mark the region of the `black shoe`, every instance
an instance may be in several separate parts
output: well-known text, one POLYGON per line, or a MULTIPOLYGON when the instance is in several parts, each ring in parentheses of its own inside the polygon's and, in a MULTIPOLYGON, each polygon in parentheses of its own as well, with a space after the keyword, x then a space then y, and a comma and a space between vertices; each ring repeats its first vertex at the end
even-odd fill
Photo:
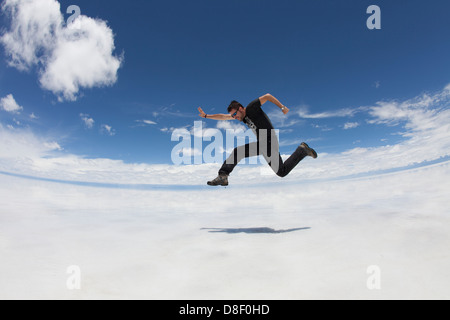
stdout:
POLYGON ((209 181, 206 183, 210 186, 228 186, 228 175, 219 175, 218 177, 211 181, 209 181))
POLYGON ((307 156, 311 156, 312 158, 316 159, 318 156, 315 150, 311 148, 304 142, 302 142, 300 147, 304 148, 304 149, 306 152, 307 156))

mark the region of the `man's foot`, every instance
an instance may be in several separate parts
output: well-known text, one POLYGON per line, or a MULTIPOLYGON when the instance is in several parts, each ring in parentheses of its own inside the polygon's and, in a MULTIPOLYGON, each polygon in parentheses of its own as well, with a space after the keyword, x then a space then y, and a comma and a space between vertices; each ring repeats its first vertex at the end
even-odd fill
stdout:
POLYGON ((302 142, 300 147, 303 147, 306 152, 307 156, 311 156, 312 158, 316 159, 318 156, 315 150, 311 148, 304 142, 302 142))
POLYGON ((228 186, 228 175, 219 175, 218 177, 211 181, 209 181, 206 183, 210 186, 228 186))

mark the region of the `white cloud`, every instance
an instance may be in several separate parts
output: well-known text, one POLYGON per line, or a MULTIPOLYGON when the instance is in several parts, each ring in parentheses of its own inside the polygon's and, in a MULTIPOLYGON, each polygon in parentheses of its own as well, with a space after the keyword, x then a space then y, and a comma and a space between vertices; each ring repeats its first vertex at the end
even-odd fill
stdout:
POLYGON ((115 48, 113 32, 104 21, 87 17, 82 15, 77 18, 75 26, 65 26, 59 3, 55 0, 6 0, 1 8, 11 16, 11 28, 1 36, 0 41, 4 46, 9 59, 9 65, 23 71, 37 67, 41 86, 57 95, 59 100, 76 100, 81 88, 89 88, 113 85, 117 80, 117 74, 122 62, 122 58, 112 55, 115 48))
POLYGON ((380 102, 375 106, 370 108, 370 114, 374 119, 369 121, 369 123, 378 124, 395 125, 403 123, 405 131, 400 134, 407 139, 403 145, 407 145, 411 150, 416 152, 415 157, 433 157, 446 156, 450 154, 450 91, 448 85, 444 90, 435 94, 425 94, 403 102, 394 101, 386 102, 380 102))
POLYGON ((153 125, 158 124, 156 122, 149 120, 142 120, 142 122, 149 125, 153 125))
POLYGON ((304 106, 299 108, 296 112, 301 118, 314 119, 332 118, 335 117, 351 117, 355 115, 357 113, 365 110, 366 108, 365 107, 355 108, 346 108, 333 111, 327 111, 319 113, 309 113, 308 109, 309 108, 304 106))
POLYGON ((117 72, 121 64, 121 59, 113 55, 114 47, 114 38, 112 30, 108 27, 104 21, 92 19, 82 15, 78 19, 80 26, 80 30, 67 28, 62 29, 61 35, 57 39, 57 43, 52 55, 49 59, 45 70, 41 77, 40 82, 43 87, 51 91, 57 95, 62 96, 67 100, 75 100, 80 88, 89 88, 113 85, 117 79, 117 72))
POLYGON ((54 142, 45 142, 44 145, 48 151, 54 151, 52 150, 62 151, 63 149, 58 143, 53 141, 54 142))
POLYGON ((348 122, 344 124, 344 130, 352 129, 358 127, 360 124, 357 122, 348 122))
POLYGON ((101 133, 111 136, 114 136, 116 132, 115 131, 112 127, 106 124, 102 124, 100 129, 101 133))
POLYGON ((152 125, 156 125, 157 123, 151 120, 148 120, 145 119, 141 120, 136 120, 135 122, 139 123, 138 124, 137 126, 143 126, 152 125))
POLYGON ((313 123, 314 124, 311 124, 312 127, 316 129, 323 131, 321 132, 326 132, 331 131, 334 129, 332 128, 331 128, 327 125, 321 125, 313 123))
POLYGON ((236 121, 218 121, 216 127, 217 129, 228 130, 233 130, 237 133, 238 132, 244 132, 249 129, 241 123, 236 121))
POLYGON ((80 116, 81 119, 84 123, 86 127, 90 129, 93 128, 95 122, 93 118, 92 118, 87 114, 85 114, 81 113, 80 116))
POLYGON ((2 6, 3 11, 9 14, 11 18, 11 24, 10 31, 5 33, 0 39, 6 50, 7 55, 10 57, 9 64, 21 70, 28 70, 32 67, 42 62, 42 55, 48 55, 54 45, 55 36, 55 32, 60 28, 63 21, 60 11, 60 5, 57 1, 51 0, 5 0, 2 6))
POLYGON ((23 109, 24 108, 19 105, 18 105, 14 98, 12 94, 10 94, 0 100, 0 109, 1 109, 7 112, 16 114, 20 113, 23 109))
POLYGON ((174 127, 167 128, 169 127, 163 127, 165 128, 161 128, 160 131, 166 133, 171 133, 176 130, 178 129, 174 127))
MULTIPOLYGON (((179 128, 164 128, 160 130, 163 132, 168 132, 172 133, 172 139, 178 139, 181 137, 187 138, 191 136, 195 139, 209 139, 213 137, 217 134, 218 135, 222 135, 222 132, 218 129, 224 129, 224 130, 233 128, 239 132, 244 126, 228 126, 222 125, 220 120, 217 126, 217 129, 211 128, 207 128, 204 121, 195 121, 193 126, 187 126, 179 128)), ((223 121, 224 124, 226 121, 223 121)))
POLYGON ((406 123, 406 128, 415 131, 420 131, 432 129, 436 128, 436 122, 442 123, 436 116, 442 117, 441 113, 449 109, 450 91, 446 89, 433 95, 428 94, 424 94, 409 100, 401 102, 395 101, 379 102, 374 106, 369 108, 369 113, 374 119, 369 121, 369 123, 376 124, 396 125, 402 122, 406 123))
MULTIPOLYGON (((10 126, 4 127, 0 123, 0 160, 6 161, 6 163, 10 163, 11 167, 10 170, 16 170, 21 171, 20 166, 21 168, 25 162, 28 166, 36 160, 45 159, 52 155, 52 151, 58 150, 62 150, 61 146, 53 139, 39 137, 33 133, 30 129, 15 129, 10 126), (21 165, 15 161, 19 159, 20 159, 21 165)), ((39 170, 38 167, 33 167, 35 169, 39 170)))

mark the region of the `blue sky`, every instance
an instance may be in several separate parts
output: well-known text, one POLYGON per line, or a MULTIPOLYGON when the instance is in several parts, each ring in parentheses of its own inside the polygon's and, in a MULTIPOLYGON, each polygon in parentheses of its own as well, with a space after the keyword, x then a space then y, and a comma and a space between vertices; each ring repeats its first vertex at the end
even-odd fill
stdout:
MULTIPOLYGON (((105 66, 105 78, 98 78, 89 85, 80 84, 71 96, 63 93, 54 61, 61 54, 69 52, 70 38, 63 41, 59 51, 46 47, 38 47, 33 54, 38 59, 23 70, 11 64, 11 50, 3 41, 0 58, 0 98, 11 96, 20 108, 17 112, 0 111, 0 124, 12 132, 31 132, 34 136, 57 143, 56 153, 60 156, 74 155, 85 158, 122 160, 126 163, 171 164, 171 152, 178 142, 171 141, 171 130, 178 128, 191 129, 199 119, 197 109, 200 105, 208 113, 224 113, 230 101, 236 99, 245 105, 265 93, 271 93, 292 110, 285 120, 275 106, 267 104, 264 108, 280 131, 281 149, 282 154, 291 154, 301 141, 306 141, 322 154, 338 154, 360 148, 376 148, 400 144, 411 138, 406 133, 412 117, 405 117, 390 122, 372 109, 382 103, 417 100, 425 94, 438 95, 450 82, 449 1, 367 1, 363 0, 277 1, 254 0, 226 1, 58 1, 65 21, 72 15, 64 13, 70 5, 78 5, 83 16, 107 22, 98 32, 112 31, 114 47, 105 63, 120 63, 120 68, 105 66), (368 6, 373 4, 381 7, 381 30, 369 30, 366 25, 368 6), (44 75, 52 75, 49 81, 43 83, 44 75)), ((2 34, 13 33, 13 18, 4 6, 0 22, 2 34)), ((80 71, 84 68, 95 77, 95 72, 86 66, 90 59, 88 54, 86 60, 78 60, 80 71)), ((439 103, 427 107, 435 113, 449 108, 439 103)), ((208 120, 203 126, 216 129, 218 122, 208 120)), ((7 0, 19 6, 26 6, 27 0, 7 0)), ((56 0, 38 0, 50 5, 56 0)), ((42 16, 53 11, 42 9, 42 16)), ((35 32, 43 32, 44 24, 35 32)))

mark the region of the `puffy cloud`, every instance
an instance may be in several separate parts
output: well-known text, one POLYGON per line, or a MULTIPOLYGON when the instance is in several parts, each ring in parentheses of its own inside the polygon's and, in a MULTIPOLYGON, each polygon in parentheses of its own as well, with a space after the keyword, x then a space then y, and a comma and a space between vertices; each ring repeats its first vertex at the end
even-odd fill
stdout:
POLYGON ((112 31, 104 21, 96 20, 83 16, 79 16, 78 21, 81 29, 69 28, 63 28, 56 40, 56 45, 52 55, 48 60, 47 65, 41 77, 40 82, 42 86, 58 95, 62 95, 66 100, 75 100, 78 93, 81 87, 88 88, 111 85, 115 83, 117 79, 117 72, 121 64, 121 59, 111 54, 114 50, 114 39, 112 31))
POLYGON ((344 127, 344 130, 352 129, 358 127, 360 124, 357 122, 347 122, 346 124, 345 122, 343 129, 344 127))
POLYGON ((231 121, 218 121, 216 126, 218 130, 219 129, 228 130, 232 130, 238 132, 244 132, 249 129, 248 128, 242 124, 237 122, 231 121))
POLYGON ((1 36, 0 41, 4 46, 9 59, 9 65, 23 71, 37 67, 41 86, 57 95, 60 101, 65 100, 76 100, 81 88, 91 88, 112 85, 117 81, 117 73, 123 59, 112 54, 115 49, 113 32, 104 21, 80 15, 73 24, 66 26, 60 10, 60 4, 55 0, 6 0, 1 8, 11 16, 11 28, 1 36))
POLYGON ((0 39, 6 50, 6 52, 10 57, 9 64, 21 70, 27 70, 36 65, 42 62, 42 56, 47 56, 53 47, 56 34, 61 27, 63 20, 60 11, 60 4, 54 0, 5 0, 2 7, 3 11, 9 13, 11 18, 11 24, 10 31, 5 33, 0 39))
POLYGON ((12 94, 10 94, 0 100, 0 109, 10 113, 20 113, 21 110, 23 110, 23 106, 22 108, 15 100, 12 94))
POLYGON ((93 128, 95 122, 93 118, 92 118, 87 114, 85 114, 81 113, 80 116, 81 120, 84 122, 85 126, 89 129, 93 128))

